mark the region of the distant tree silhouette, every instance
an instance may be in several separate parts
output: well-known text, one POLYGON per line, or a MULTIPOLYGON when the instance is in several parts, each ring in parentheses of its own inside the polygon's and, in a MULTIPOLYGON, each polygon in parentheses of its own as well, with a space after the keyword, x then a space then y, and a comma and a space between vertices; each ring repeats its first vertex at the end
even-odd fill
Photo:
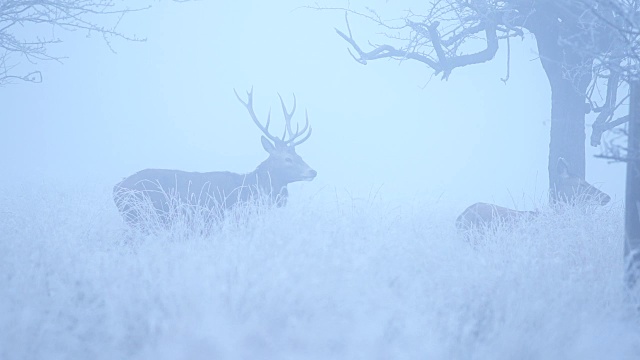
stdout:
MULTIPOLYGON (((0 86, 17 81, 42 82, 42 73, 36 69, 19 72, 16 68, 20 63, 28 62, 34 65, 39 61, 48 60, 60 61, 63 57, 51 54, 48 50, 50 46, 62 41, 55 33, 59 31, 83 31, 90 35, 100 35, 108 46, 111 47, 110 40, 117 38, 134 41, 145 41, 143 39, 120 32, 118 26, 122 19, 130 13, 142 11, 148 9, 150 5, 139 5, 144 2, 136 2, 138 7, 128 7, 125 3, 134 3, 114 0, 1 0, 0 5, 0 86), (25 35, 30 32, 35 35, 25 35)), ((178 2, 185 2, 189 0, 172 0, 178 2)))
MULTIPOLYGON (((625 205, 625 235, 624 254, 626 269, 626 280, 629 287, 640 292, 640 288, 638 282, 640 278, 640 81, 636 80, 631 83, 631 99, 630 120, 628 126, 628 138, 626 153, 627 171, 625 205)), ((640 297, 636 300, 640 301, 640 297)))
MULTIPOLYGON (((640 231, 640 47, 640 4, 635 0, 591 0, 592 5, 602 9, 606 9, 610 16, 604 19, 614 42, 618 44, 615 48, 615 57, 611 57, 613 61, 602 62, 601 73, 608 75, 608 79, 615 79, 626 86, 620 92, 626 95, 623 100, 629 99, 629 113, 615 120, 612 120, 615 108, 607 109, 600 114, 594 125, 594 135, 596 127, 609 128, 625 123, 625 125, 616 129, 605 139, 603 153, 599 156, 616 161, 625 161, 627 166, 625 204, 625 232, 624 240, 625 278, 627 286, 633 291, 640 306, 640 231)), ((610 92, 607 96, 615 99, 617 92, 610 92)))

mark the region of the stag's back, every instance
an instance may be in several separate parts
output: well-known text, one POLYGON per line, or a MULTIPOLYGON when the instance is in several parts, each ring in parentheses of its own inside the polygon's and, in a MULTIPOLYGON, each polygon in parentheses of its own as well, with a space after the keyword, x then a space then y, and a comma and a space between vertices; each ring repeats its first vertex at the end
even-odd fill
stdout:
POLYGON ((146 169, 133 174, 114 186, 114 200, 118 208, 127 222, 132 225, 138 225, 147 214, 157 215, 161 222, 168 222, 170 217, 175 214, 178 208, 201 207, 217 212, 221 215, 226 210, 232 207, 240 200, 247 200, 252 192, 245 175, 229 172, 214 172, 202 173, 160 169, 146 169))
POLYGON ((488 228, 495 227, 501 225, 509 225, 521 220, 526 220, 534 217, 539 213, 532 211, 520 211, 507 208, 492 204, 479 202, 468 207, 456 220, 456 227, 461 231, 482 231, 488 228))

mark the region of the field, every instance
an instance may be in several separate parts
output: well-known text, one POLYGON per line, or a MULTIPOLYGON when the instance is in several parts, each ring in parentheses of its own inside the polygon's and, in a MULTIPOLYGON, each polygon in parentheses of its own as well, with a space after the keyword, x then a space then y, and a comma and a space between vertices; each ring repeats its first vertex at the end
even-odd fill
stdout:
POLYGON ((622 209, 619 203, 600 208, 570 208, 558 213, 543 208, 541 217, 476 239, 473 246, 458 235, 453 224, 457 213, 437 201, 387 202, 375 196, 361 199, 328 190, 293 201, 283 209, 254 209, 244 222, 227 221, 208 236, 181 227, 154 235, 143 235, 127 230, 113 205, 109 188, 96 186, 68 189, 48 184, 5 187, 0 195, 0 359, 18 359, 640 359, 640 327, 622 288, 622 209))

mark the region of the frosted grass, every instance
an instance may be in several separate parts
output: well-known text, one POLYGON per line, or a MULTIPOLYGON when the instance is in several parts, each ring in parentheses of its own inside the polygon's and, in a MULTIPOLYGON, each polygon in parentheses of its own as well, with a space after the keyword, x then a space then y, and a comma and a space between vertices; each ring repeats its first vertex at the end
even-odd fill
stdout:
POLYGON ((587 210, 570 208, 558 214, 547 211, 533 221, 498 230, 472 247, 455 232, 456 212, 437 202, 391 204, 375 198, 353 199, 326 191, 306 199, 293 195, 288 207, 255 211, 242 223, 225 221, 210 235, 176 229, 154 235, 136 234, 126 229, 111 199, 110 189, 87 186, 79 191, 60 190, 51 185, 24 186, 0 193, 0 359, 562 359, 640 359, 640 330, 622 290, 622 209, 617 205, 587 210))

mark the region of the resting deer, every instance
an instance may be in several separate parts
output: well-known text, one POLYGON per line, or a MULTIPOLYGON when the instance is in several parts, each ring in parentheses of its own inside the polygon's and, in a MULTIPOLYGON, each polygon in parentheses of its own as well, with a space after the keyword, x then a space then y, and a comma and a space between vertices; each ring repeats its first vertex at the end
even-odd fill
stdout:
MULTIPOLYGON (((461 231, 467 232, 472 230, 481 231, 502 224, 512 224, 515 222, 533 218, 538 215, 538 211, 520 211, 486 203, 475 203, 466 209, 456 220, 456 227, 461 231)), ((588 202, 597 202, 601 205, 605 205, 611 200, 610 196, 578 177, 570 174, 567 163, 563 158, 559 158, 556 168, 559 180, 555 190, 555 194, 557 198, 567 201, 571 201, 575 199, 588 202)))
POLYGON ((146 169, 133 174, 114 186, 114 200, 126 223, 132 226, 140 225, 149 215, 143 213, 145 204, 165 224, 171 221, 171 215, 176 206, 204 206, 220 215, 236 206, 258 200, 265 201, 270 205, 285 206, 288 195, 287 185, 292 182, 313 180, 317 174, 296 152, 295 148, 310 137, 312 130, 309 124, 308 114, 305 113, 306 121, 304 127, 300 130, 297 124, 294 132, 291 123, 296 107, 295 93, 292 111, 288 112, 283 100, 279 95, 285 121, 284 132, 280 138, 269 133, 270 111, 264 126, 258 119, 253 109, 253 89, 247 93, 247 102, 243 101, 234 89, 235 95, 247 110, 254 123, 263 133, 261 140, 263 148, 270 155, 255 170, 246 174, 241 174, 225 171, 206 172, 202 173, 160 169, 146 169))

